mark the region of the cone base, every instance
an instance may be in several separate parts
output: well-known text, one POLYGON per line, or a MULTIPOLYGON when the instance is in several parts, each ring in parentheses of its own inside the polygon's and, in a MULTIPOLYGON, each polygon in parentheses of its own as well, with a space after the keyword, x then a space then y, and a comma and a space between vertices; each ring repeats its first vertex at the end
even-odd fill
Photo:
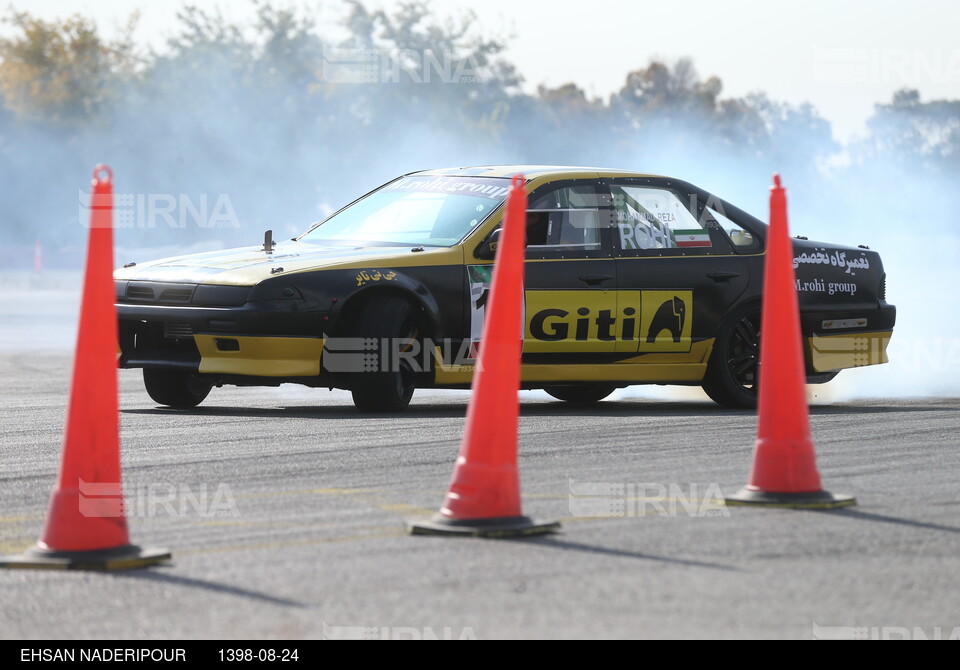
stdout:
POLYGON ((741 506, 804 509, 833 509, 857 505, 855 496, 840 494, 833 494, 827 491, 822 491, 798 493, 781 493, 764 491, 745 487, 735 494, 725 497, 725 503, 729 506, 741 506))
POLYGON ((0 568, 13 569, 66 570, 103 571, 116 571, 143 568, 167 561, 172 558, 171 552, 164 549, 143 549, 133 544, 114 548, 90 551, 54 551, 36 546, 17 556, 0 556, 0 568))
POLYGON ((560 529, 560 522, 536 522, 526 516, 459 520, 451 519, 442 515, 437 515, 428 521, 410 524, 409 531, 413 535, 453 536, 468 537, 499 538, 524 537, 554 533, 560 529))

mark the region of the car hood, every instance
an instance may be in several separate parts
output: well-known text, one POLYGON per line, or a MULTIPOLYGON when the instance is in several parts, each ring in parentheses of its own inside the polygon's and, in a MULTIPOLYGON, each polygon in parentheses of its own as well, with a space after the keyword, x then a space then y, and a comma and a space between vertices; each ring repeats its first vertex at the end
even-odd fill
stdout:
POLYGON ((261 247, 247 247, 173 257, 134 265, 118 269, 113 276, 118 280, 156 281, 248 286, 276 275, 313 270, 338 268, 392 266, 431 263, 426 257, 451 254, 450 248, 432 248, 414 254, 409 246, 331 246, 299 241, 288 241, 276 245, 272 253, 266 254, 261 247))

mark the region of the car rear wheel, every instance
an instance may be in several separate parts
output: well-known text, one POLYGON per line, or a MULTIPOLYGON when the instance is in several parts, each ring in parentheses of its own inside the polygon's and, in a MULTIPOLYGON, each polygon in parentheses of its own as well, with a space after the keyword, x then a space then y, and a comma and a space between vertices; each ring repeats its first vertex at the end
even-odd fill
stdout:
POLYGON ((591 385, 553 386, 544 388, 544 391, 556 399, 577 404, 592 404, 604 399, 616 390, 616 386, 610 385, 597 384, 591 385))
POLYGON ((373 357, 370 370, 353 372, 351 382, 351 390, 355 407, 364 412, 387 413, 400 412, 408 406, 416 387, 416 373, 409 361, 402 358, 398 361, 393 360, 393 356, 383 357, 385 344, 389 352, 396 351, 392 342, 401 349, 411 346, 420 335, 420 311, 406 299, 395 296, 377 296, 365 303, 356 321, 353 334, 357 337, 377 339, 380 356, 373 357))
POLYGON ((724 324, 719 331, 703 382, 703 388, 710 398, 721 405, 732 408, 756 408, 759 379, 760 345, 760 315, 759 306, 752 306, 735 312, 724 324))
POLYGON ((143 369, 144 382, 148 395, 158 404, 179 409, 189 409, 197 406, 207 397, 212 387, 211 383, 194 373, 175 370, 143 369))

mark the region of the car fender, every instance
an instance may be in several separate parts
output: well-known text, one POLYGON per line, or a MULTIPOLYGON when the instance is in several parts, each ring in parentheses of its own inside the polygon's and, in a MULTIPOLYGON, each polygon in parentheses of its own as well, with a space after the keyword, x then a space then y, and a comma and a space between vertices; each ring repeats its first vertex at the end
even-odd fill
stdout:
POLYGON ((428 321, 426 325, 428 332, 436 332, 441 323, 440 307, 434 295, 424 283, 399 270, 393 269, 394 276, 389 282, 372 282, 359 287, 344 300, 340 306, 341 315, 345 317, 348 324, 353 312, 361 305, 375 295, 393 294, 407 299, 420 307, 428 321))

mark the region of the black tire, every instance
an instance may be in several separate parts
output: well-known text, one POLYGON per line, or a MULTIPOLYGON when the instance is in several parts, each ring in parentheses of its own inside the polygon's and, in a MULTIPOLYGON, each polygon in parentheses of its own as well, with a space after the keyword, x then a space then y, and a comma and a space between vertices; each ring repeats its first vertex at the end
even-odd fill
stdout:
POLYGON ((144 369, 143 374, 144 383, 148 394, 158 404, 178 409, 189 409, 197 406, 207 397, 212 387, 211 383, 194 373, 174 370, 144 369))
MULTIPOLYGON (((355 406, 362 412, 379 413, 393 413, 402 411, 408 406, 416 387, 416 372, 406 360, 397 364, 390 360, 386 371, 382 371, 381 357, 377 356, 377 370, 352 373, 350 386, 355 406)), ((354 323, 352 336, 377 339, 380 347, 385 339, 403 342, 416 339, 421 335, 422 312, 406 299, 396 296, 375 296, 364 304, 354 323)))
POLYGON ((617 387, 613 385, 597 384, 590 385, 554 386, 544 388, 544 391, 556 399, 571 403, 580 404, 592 404, 601 401, 615 391, 617 387))
POLYGON ((735 311, 724 323, 717 336, 703 383, 703 389, 712 400, 725 407, 745 409, 757 407, 759 377, 760 345, 760 305, 752 305, 735 311))

